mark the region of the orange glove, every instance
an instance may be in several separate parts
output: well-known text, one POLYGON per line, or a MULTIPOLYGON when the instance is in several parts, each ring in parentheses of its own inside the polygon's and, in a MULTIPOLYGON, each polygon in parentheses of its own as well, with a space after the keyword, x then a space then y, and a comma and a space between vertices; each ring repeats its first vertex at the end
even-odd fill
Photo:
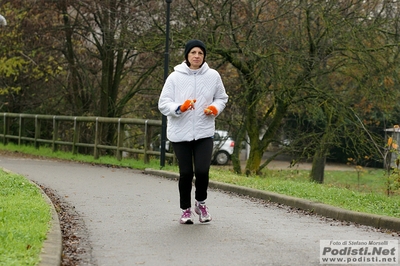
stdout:
POLYGON ((183 112, 187 111, 188 110, 194 109, 194 104, 196 101, 196 99, 192 99, 194 100, 186 100, 180 107, 180 111, 183 112))
POLYGON ((208 106, 205 110, 204 108, 204 113, 207 115, 212 115, 216 116, 218 113, 217 109, 215 108, 217 107, 215 107, 211 105, 212 106, 208 106))

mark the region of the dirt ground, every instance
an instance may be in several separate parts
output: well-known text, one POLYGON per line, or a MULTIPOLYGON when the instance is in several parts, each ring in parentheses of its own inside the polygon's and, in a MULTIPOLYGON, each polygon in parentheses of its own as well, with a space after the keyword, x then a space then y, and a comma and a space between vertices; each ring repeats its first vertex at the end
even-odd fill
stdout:
MULTIPOLYGON (((270 162, 266 168, 266 169, 277 170, 311 170, 312 166, 311 163, 299 163, 295 165, 291 166, 289 161, 273 160, 275 161, 270 162)), ((348 171, 356 171, 355 166, 348 165, 344 164, 335 164, 327 163, 324 170, 348 171)), ((244 170, 246 166, 246 161, 241 161, 241 166, 242 170, 244 170)), ((222 167, 227 168, 233 168, 231 161, 228 165, 222 167)))
MULTIPOLYGON (((312 165, 310 164, 312 163, 300 163, 293 166, 290 166, 290 162, 286 161, 281 161, 275 160, 268 164, 267 168, 276 170, 277 169, 292 169, 311 170, 312 165)), ((325 166, 325 170, 335 170, 350 171, 355 170, 355 166, 348 165, 344 164, 335 164, 327 163, 325 166)))
MULTIPOLYGON (((300 170, 311 170, 312 166, 311 162, 301 162, 291 166, 290 161, 291 163, 291 159, 289 156, 281 155, 277 157, 277 159, 270 162, 266 168, 273 170, 288 170, 292 169, 293 170, 297 169, 300 170)), ((325 170, 329 170, 352 171, 357 171, 354 165, 341 164, 337 163, 326 163, 325 170)), ((246 159, 245 161, 246 156, 243 150, 240 156, 242 170, 245 169, 246 163, 246 159)), ((266 152, 262 159, 262 163, 265 162, 272 153, 266 152)), ((230 162, 230 168, 232 165, 230 162)))

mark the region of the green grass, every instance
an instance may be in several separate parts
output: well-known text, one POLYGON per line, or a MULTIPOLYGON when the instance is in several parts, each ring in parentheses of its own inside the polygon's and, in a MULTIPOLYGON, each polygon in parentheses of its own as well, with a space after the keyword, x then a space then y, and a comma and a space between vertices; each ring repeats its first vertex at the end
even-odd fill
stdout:
POLYGON ((50 207, 45 200, 38 187, 31 183, 23 176, 7 173, 0 169, 0 265, 37 265, 39 261, 39 255, 47 233, 50 227, 51 216, 50 207))

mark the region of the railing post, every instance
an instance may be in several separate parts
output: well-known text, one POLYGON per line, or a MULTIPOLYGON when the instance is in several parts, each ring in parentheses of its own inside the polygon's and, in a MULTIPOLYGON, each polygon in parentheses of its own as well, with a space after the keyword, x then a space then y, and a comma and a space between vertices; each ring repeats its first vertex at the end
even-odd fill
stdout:
POLYGON ((148 148, 148 120, 145 121, 145 125, 144 142, 144 162, 145 164, 149 163, 149 155, 147 154, 148 148))
POLYGON ((3 128, 3 145, 7 145, 7 141, 6 136, 8 133, 8 128, 7 113, 4 113, 3 128))
POLYGON ((99 118, 97 117, 96 116, 95 129, 95 135, 94 152, 94 159, 98 159, 99 158, 98 149, 97 147, 99 143, 99 120, 98 122, 99 118))
POLYGON ((124 132, 123 127, 124 127, 123 123, 121 126, 121 118, 118 119, 117 134, 117 147, 116 156, 118 161, 120 161, 122 158, 122 152, 120 151, 120 147, 123 147, 124 132), (121 129, 122 126, 122 131, 121 129))
POLYGON ((76 144, 77 143, 79 142, 79 126, 77 122, 77 117, 74 117, 74 131, 73 136, 72 151, 74 155, 77 154, 77 149, 78 151, 76 144))
POLYGON ((21 144, 21 140, 23 128, 23 119, 21 113, 19 116, 19 127, 18 142, 18 146, 22 145, 21 144))
POLYGON ((55 142, 57 141, 58 137, 58 121, 56 120, 56 116, 53 116, 53 131, 52 148, 52 152, 56 152, 58 149, 58 147, 56 143, 55 142))
POLYGON ((35 115, 35 132, 34 143, 34 147, 37 149, 39 149, 39 145, 40 146, 38 141, 36 140, 40 139, 40 135, 41 125, 39 118, 38 120, 38 115, 35 115))

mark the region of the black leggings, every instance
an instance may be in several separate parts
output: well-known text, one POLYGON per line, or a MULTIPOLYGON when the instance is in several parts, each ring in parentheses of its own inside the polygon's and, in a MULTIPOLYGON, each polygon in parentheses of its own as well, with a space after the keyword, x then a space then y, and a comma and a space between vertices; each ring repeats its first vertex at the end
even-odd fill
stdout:
POLYGON ((213 147, 213 138, 206 138, 187 142, 176 142, 172 143, 174 151, 178 161, 180 176, 178 185, 180 197, 180 209, 186 209, 191 207, 191 194, 193 178, 195 174, 195 199, 198 201, 203 201, 207 199, 207 192, 209 181, 209 172, 213 147))

